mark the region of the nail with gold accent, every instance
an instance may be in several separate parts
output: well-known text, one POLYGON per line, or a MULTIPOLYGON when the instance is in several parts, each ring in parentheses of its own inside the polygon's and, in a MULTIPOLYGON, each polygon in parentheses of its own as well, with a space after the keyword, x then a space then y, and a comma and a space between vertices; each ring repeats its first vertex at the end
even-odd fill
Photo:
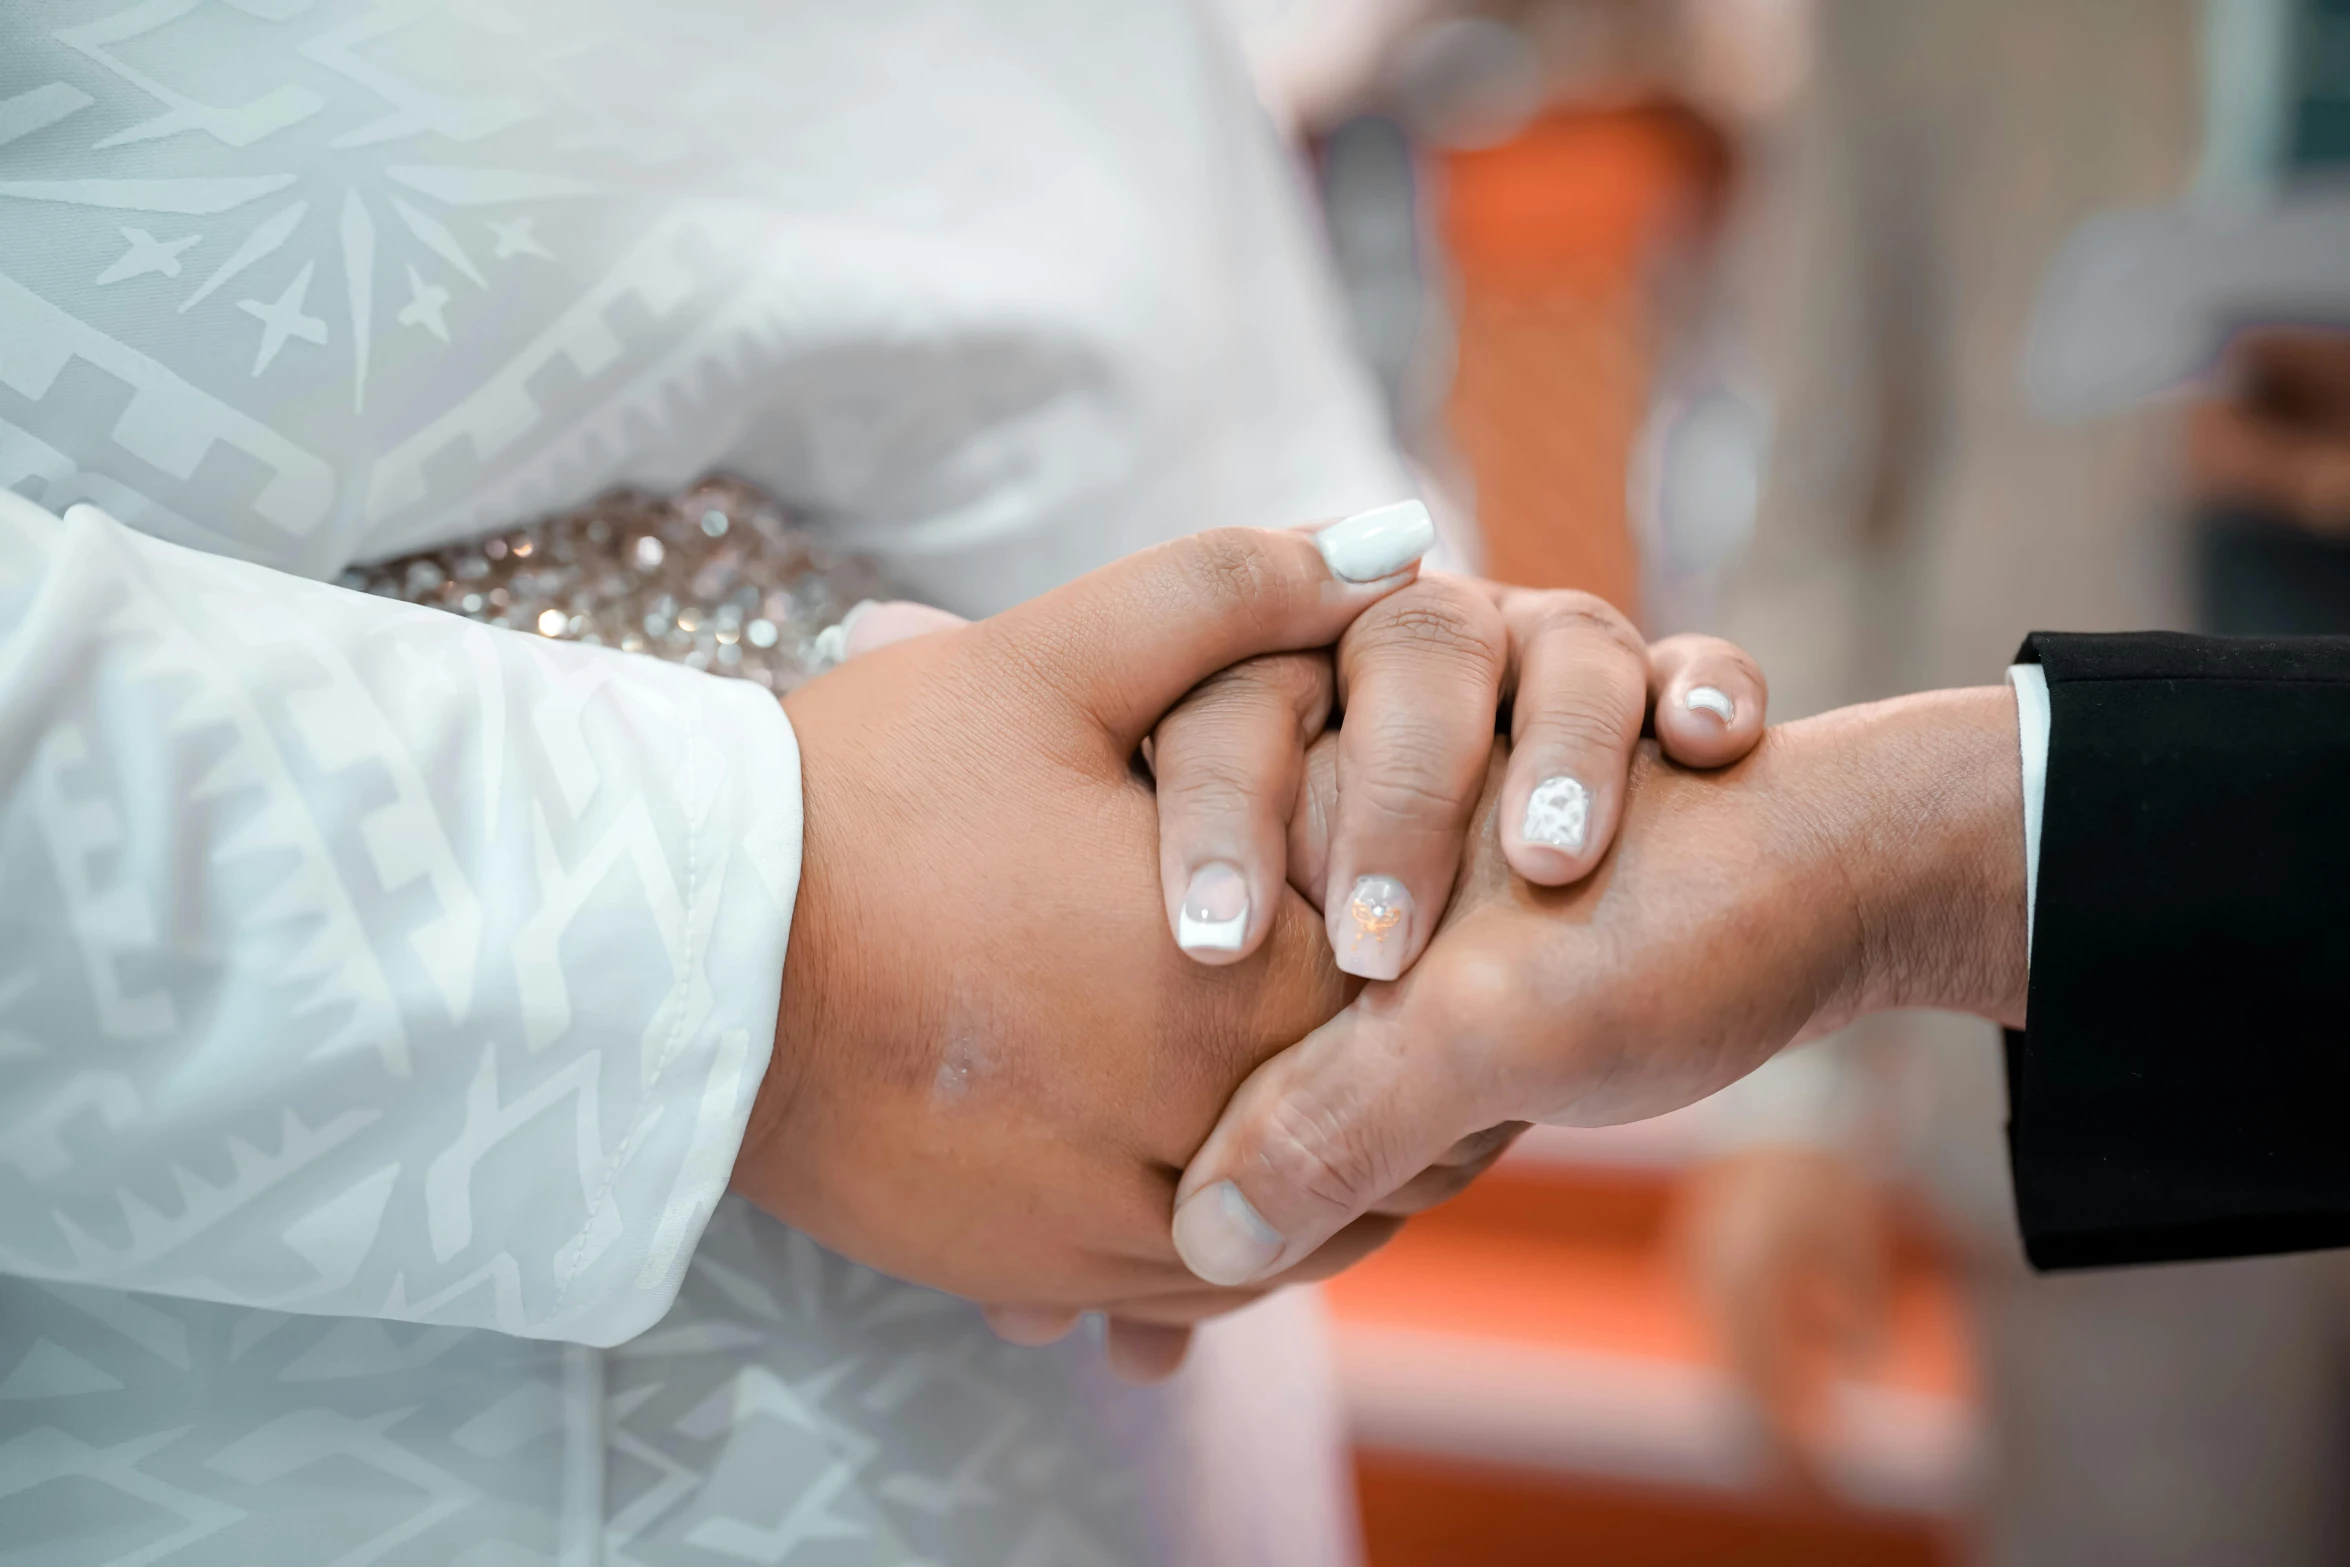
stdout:
POLYGON ((1358 877, 1348 898, 1335 908, 1329 925, 1338 968, 1367 979, 1390 980, 1400 975, 1412 933, 1413 901, 1407 888, 1398 879, 1380 874, 1358 877))

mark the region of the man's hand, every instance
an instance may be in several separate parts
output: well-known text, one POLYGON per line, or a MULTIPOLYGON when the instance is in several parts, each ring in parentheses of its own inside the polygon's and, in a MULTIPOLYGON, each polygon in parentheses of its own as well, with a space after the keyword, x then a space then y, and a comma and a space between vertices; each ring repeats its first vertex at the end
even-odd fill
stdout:
MULTIPOLYGON (((771 1212, 856 1260, 973 1298, 1079 1303, 1193 1282, 1176 1261, 1165 1224, 1176 1175, 1234 1086, 1258 1060, 1327 1019, 1352 992, 1330 961, 1315 913, 1292 894, 1251 962, 1219 973, 1189 962, 1167 940, 1158 892, 1155 801, 1134 766, 1138 743, 1163 712, 1205 675, 1256 654, 1329 644, 1363 608, 1407 581, 1416 550, 1382 562, 1379 580, 1356 584, 1335 575, 1313 536, 1226 529, 1144 552, 994 619, 905 641, 857 659, 794 693, 787 703, 803 755, 805 855, 773 1055, 734 1174, 734 1185, 771 1212)), ((1345 1244, 1374 1243, 1386 1227, 1370 1223, 1345 1244)))
POLYGON ((1884 1006, 1941 1006, 2021 1022, 2024 990, 2024 868, 2015 709, 2009 691, 1992 688, 1921 695, 1774 729, 1745 762, 1716 774, 1687 773, 1642 750, 1612 853, 1592 877, 1568 889, 1537 888, 1514 876, 1500 853, 1496 813, 1503 758, 1491 766, 1474 851, 1428 953, 1399 983, 1370 986, 1345 1012, 1253 1073, 1187 1170, 1179 1187, 1175 1242, 1200 1278, 1230 1286, 1279 1274, 1451 1150, 1471 1149, 1513 1120, 1595 1125, 1645 1118, 1696 1100, 1735 1079, 1786 1044, 1884 1006))

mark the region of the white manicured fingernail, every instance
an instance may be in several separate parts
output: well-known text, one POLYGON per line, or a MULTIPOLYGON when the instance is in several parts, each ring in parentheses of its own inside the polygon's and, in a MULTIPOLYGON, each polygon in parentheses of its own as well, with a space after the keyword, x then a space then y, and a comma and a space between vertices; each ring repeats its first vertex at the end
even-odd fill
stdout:
POLYGON ((1573 854, 1581 851, 1586 841, 1589 812, 1589 793, 1585 786, 1573 776, 1561 775, 1542 780, 1530 793, 1522 825, 1522 835, 1527 842, 1546 845, 1573 854))
POLYGON ((1181 1259, 1194 1274, 1213 1285, 1234 1286, 1252 1281, 1279 1257, 1285 1241, 1261 1216, 1232 1181, 1225 1180, 1198 1191, 1178 1208, 1173 1218, 1173 1239, 1181 1259))
POLYGON ((1180 908, 1177 925, 1177 943, 1186 951, 1237 951, 1242 946, 1248 919, 1249 900, 1246 879, 1238 867, 1226 862, 1212 862, 1198 868, 1191 877, 1180 908))
POLYGON ((848 656, 848 639, 857 620, 879 602, 868 599, 855 604, 839 622, 820 631, 811 644, 811 661, 818 670, 828 669, 846 660, 848 656))
POLYGON ((1369 583, 1397 574, 1425 554, 1435 544, 1435 530, 1427 507, 1419 500, 1409 500, 1354 514, 1320 531, 1315 540, 1333 575, 1352 583, 1369 583))
POLYGON ((1413 900, 1407 888, 1393 876, 1373 875, 1358 878, 1347 900, 1333 911, 1332 938, 1337 967, 1346 972, 1372 980, 1392 980, 1400 974, 1412 932, 1413 900))
POLYGON ((1688 691, 1683 700, 1684 707, 1690 711, 1712 713, 1726 726, 1735 720, 1736 711, 1734 701, 1725 692, 1710 686, 1695 686, 1688 691))

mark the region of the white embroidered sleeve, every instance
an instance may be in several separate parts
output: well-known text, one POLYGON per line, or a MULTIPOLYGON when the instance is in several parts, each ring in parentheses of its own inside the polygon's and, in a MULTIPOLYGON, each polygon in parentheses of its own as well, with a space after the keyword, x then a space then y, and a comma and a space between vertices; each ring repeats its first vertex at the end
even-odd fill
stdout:
POLYGON ((642 1331, 666 1311, 730 1171, 769 1052, 800 861, 797 743, 765 689, 603 649, 544 641, 169 545, 79 505, 63 519, 0 491, 0 1271, 290 1311, 384 1317, 610 1345, 642 1331))

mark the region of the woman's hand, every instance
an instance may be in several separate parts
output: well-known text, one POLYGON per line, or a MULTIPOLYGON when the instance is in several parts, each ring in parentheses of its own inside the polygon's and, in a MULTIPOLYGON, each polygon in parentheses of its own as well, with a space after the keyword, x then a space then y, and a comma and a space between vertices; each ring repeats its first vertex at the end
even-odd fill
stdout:
POLYGON ((1587 593, 1522 589, 1429 572, 1353 622, 1330 655, 1308 650, 1252 659, 1210 677, 1157 725, 1149 753, 1158 785, 1161 875, 1176 943, 1202 963, 1234 963, 1258 950, 1286 882, 1323 912, 1339 968, 1369 979, 1394 980, 1420 955, 1441 918, 1457 872, 1497 727, 1513 740, 1500 798, 1500 849, 1511 870, 1538 886, 1566 886, 1598 865, 1614 833, 1634 748, 1650 726, 1668 756, 1688 766, 1718 767, 1746 755, 1765 729, 1764 678, 1743 651, 1717 639, 1683 635, 1649 646, 1619 611, 1587 593), (1307 750, 1321 735, 1340 708, 1335 796, 1313 803, 1304 790, 1307 750), (1290 827, 1302 808, 1334 813, 1305 836, 1310 858, 1290 853, 1290 827))
MULTIPOLYGON (((990 620, 901 642, 850 662, 788 697, 806 796, 804 857, 773 1054, 732 1179, 752 1200, 848 1256, 969 1297, 1074 1304, 1192 1284, 1165 1233, 1175 1177, 1232 1089, 1251 1067, 1343 1006, 1353 986, 1331 964, 1313 912, 1295 896, 1250 966, 1214 974, 1185 959, 1164 936, 1156 870, 1156 804, 1133 759, 1152 723, 1205 675, 1248 656, 1331 643, 1363 608, 1401 586, 1423 541, 1390 539, 1345 553, 1323 537, 1224 529, 1144 552, 990 620), (1332 556, 1377 580, 1350 582, 1325 563, 1332 556)), ((1386 1228, 1373 1220, 1339 1246, 1369 1244, 1386 1228)))

